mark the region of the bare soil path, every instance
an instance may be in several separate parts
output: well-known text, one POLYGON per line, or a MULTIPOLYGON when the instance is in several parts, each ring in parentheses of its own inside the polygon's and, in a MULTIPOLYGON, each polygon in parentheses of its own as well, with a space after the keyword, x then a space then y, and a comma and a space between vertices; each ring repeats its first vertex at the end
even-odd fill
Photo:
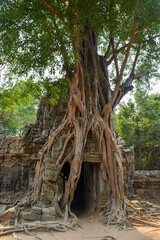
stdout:
POLYGON ((105 228, 103 224, 99 222, 98 218, 94 217, 86 218, 88 217, 81 217, 79 220, 79 225, 82 227, 78 227, 77 226, 76 231, 70 230, 66 232, 63 233, 59 232, 36 232, 36 235, 34 236, 23 234, 18 234, 18 233, 2 237, 0 237, 0 240, 160 240, 160 229, 155 228, 146 226, 142 227, 137 227, 133 230, 126 231, 122 230, 121 231, 116 228, 105 228))

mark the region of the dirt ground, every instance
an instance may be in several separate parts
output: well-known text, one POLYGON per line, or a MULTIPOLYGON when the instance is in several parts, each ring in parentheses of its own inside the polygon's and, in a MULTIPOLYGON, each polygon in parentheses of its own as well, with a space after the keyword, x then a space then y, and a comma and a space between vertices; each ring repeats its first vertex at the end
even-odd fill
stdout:
POLYGON ((115 228, 105 228, 103 224, 99 222, 98 218, 96 217, 91 217, 89 218, 85 217, 81 217, 79 220, 79 225, 82 227, 78 227, 77 226, 76 231, 70 230, 66 232, 63 233, 59 232, 36 232, 36 235, 34 236, 23 234, 14 233, 11 235, 0 237, 0 240, 93 240, 146 240, 160 240, 160 229, 155 228, 146 226, 142 227, 137 227, 133 230, 129 230, 127 231, 121 230, 121 231, 115 228))

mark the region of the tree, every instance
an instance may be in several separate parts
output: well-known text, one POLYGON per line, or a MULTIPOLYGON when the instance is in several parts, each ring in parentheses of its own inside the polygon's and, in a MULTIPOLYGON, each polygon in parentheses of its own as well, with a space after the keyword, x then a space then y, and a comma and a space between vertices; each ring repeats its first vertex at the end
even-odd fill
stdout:
POLYGON ((68 81, 70 98, 64 119, 60 125, 50 137, 43 150, 40 160, 40 165, 36 177, 35 185, 30 200, 33 203, 37 201, 41 190, 42 184, 46 179, 43 173, 43 161, 46 156, 50 154, 56 137, 65 129, 68 133, 62 150, 56 164, 59 173, 65 162, 70 162, 70 171, 66 189, 65 190, 65 214, 63 215, 58 202, 58 185, 54 188, 55 192, 52 204, 55 206, 56 212, 67 219, 68 214, 72 214, 70 209, 76 187, 80 176, 82 163, 82 155, 87 140, 87 136, 90 131, 95 135, 99 145, 99 149, 103 174, 102 175, 103 181, 107 182, 108 196, 108 200, 104 208, 104 217, 110 216, 110 221, 124 217, 125 202, 123 187, 123 174, 121 158, 116 142, 113 124, 112 111, 126 93, 132 89, 132 81, 148 75, 148 70, 153 71, 159 59, 158 37, 160 21, 159 16, 159 0, 135 0, 131 1, 123 0, 96 0, 92 1, 88 0, 57 0, 54 1, 50 0, 35 0, 31 1, 25 0, 15 0, 11 1, 1 1, 1 12, 0 16, 1 22, 1 38, 0 42, 1 50, 1 64, 7 62, 10 72, 21 75, 24 74, 39 73, 40 76, 45 76, 46 68, 51 75, 55 70, 55 66, 62 66, 61 70, 65 77, 68 81), (67 156, 63 158, 66 148, 70 142, 73 147, 67 156))
POLYGON ((121 137, 125 140, 126 144, 130 146, 134 144, 135 154, 136 169, 145 169, 150 170, 159 169, 160 164, 159 157, 160 147, 159 143, 160 131, 159 117, 160 113, 160 95, 158 94, 147 95, 146 92, 141 91, 137 92, 135 96, 135 102, 130 100, 127 104, 120 104, 119 112, 115 116, 116 130, 121 137))
POLYGON ((38 86, 30 79, 29 78, 26 82, 22 80, 16 84, 12 86, 8 86, 5 84, 1 87, 0 96, 0 128, 8 135, 21 135, 23 129, 25 124, 31 124, 35 122, 36 120, 36 107, 39 103, 38 98, 38 93, 40 90, 38 86), (32 88, 30 88, 31 86, 32 84, 32 88), (37 94, 36 93, 37 90, 37 94))
POLYGON ((2 84, 0 92, 0 130, 4 132, 7 135, 21 135, 25 125, 31 124, 35 123, 36 119, 36 113, 40 98, 42 102, 45 101, 46 94, 48 94, 48 100, 52 105, 56 105, 60 98, 66 98, 68 91, 68 87, 65 79, 59 79, 59 81, 52 82, 48 79, 46 79, 42 82, 34 82, 32 78, 25 80, 21 80, 15 84, 11 84, 7 83, 2 84), (63 87, 61 83, 61 82, 63 82, 63 87))

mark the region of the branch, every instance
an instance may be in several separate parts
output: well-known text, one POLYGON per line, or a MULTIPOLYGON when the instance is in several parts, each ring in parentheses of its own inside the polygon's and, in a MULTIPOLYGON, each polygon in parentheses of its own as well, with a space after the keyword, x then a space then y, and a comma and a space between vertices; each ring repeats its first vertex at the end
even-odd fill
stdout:
MULTIPOLYGON (((115 50, 116 54, 120 53, 122 51, 127 47, 128 47, 129 43, 126 44, 120 48, 115 50)), ((112 56, 106 63, 107 66, 109 66, 113 60, 114 59, 113 54, 112 56)), ((107 58, 105 57, 104 57, 105 59, 107 58)), ((109 56, 109 55, 108 54, 108 56, 109 56)))
POLYGON ((85 96, 84 83, 84 79, 83 70, 80 62, 78 62, 78 71, 79 83, 79 87, 81 94, 81 98, 84 105, 85 105, 85 96))
POLYGON ((62 14, 60 14, 49 4, 44 0, 41 0, 51 11, 52 12, 66 25, 68 24, 66 23, 61 15, 62 14))
POLYGON ((138 73, 134 75, 134 79, 139 79, 145 76, 148 76, 150 72, 145 72, 147 73, 138 73))
POLYGON ((130 78, 127 78, 125 82, 122 84, 121 89, 122 92, 122 89, 127 88, 129 88, 131 85, 133 81, 133 80, 142 78, 142 77, 150 75, 149 74, 149 72, 144 73, 143 72, 135 74, 131 73, 129 77, 130 78))
POLYGON ((148 26, 145 26, 136 34, 135 39, 136 40, 139 36, 147 27, 148 26))
POLYGON ((106 52, 104 56, 104 59, 107 59, 109 56, 110 49, 112 45, 111 42, 112 42, 111 38, 106 52))
POLYGON ((116 84, 115 88, 109 103, 104 108, 102 112, 102 114, 107 113, 105 114, 108 118, 109 114, 109 113, 115 101, 119 91, 119 87, 123 76, 124 71, 129 55, 130 50, 133 43, 135 39, 136 23, 136 21, 140 11, 142 5, 142 0, 141 1, 141 2, 140 2, 138 10, 134 19, 132 30, 131 32, 132 32, 130 41, 126 51, 126 54, 121 68, 119 77, 116 84))
POLYGON ((118 64, 117 57, 114 45, 114 40, 112 37, 111 39, 112 48, 113 52, 113 56, 115 64, 116 72, 118 78, 119 75, 119 71, 118 64))
MULTIPOLYGON (((115 53, 118 54, 119 53, 129 46, 129 43, 126 44, 120 48, 115 50, 115 53)), ((135 41, 138 37, 144 30, 146 27, 146 26, 142 28, 136 35, 134 39, 134 43, 135 41)), ((105 65, 108 66, 111 64, 114 59, 114 58, 113 54, 112 57, 107 61, 105 65)), ((153 38, 159 37, 160 35, 157 35, 153 38)), ((105 54, 104 58, 107 59, 105 56, 106 56, 105 54)), ((142 43, 141 41, 140 43, 142 43)))
POLYGON ((134 60, 131 72, 131 74, 134 74, 135 69, 138 58, 139 57, 140 47, 141 44, 139 44, 135 58, 135 60, 134 60))
MULTIPOLYGON (((129 44, 129 43, 125 45, 119 49, 117 50, 116 48, 115 53, 118 54, 119 53, 126 48, 129 44)), ((110 65, 114 59, 114 58, 113 54, 112 56, 109 60, 105 62, 105 65, 106 67, 110 65)), ((109 53, 107 57, 106 58, 106 56, 105 54, 104 59, 107 59, 108 56, 109 58, 110 54, 109 53)))
POLYGON ((133 80, 138 79, 138 80, 143 77, 146 76, 150 75, 149 74, 149 72, 144 73, 140 72, 142 73, 132 74, 130 74, 129 78, 127 78, 125 82, 124 82, 120 88, 121 88, 121 89, 130 87, 133 81, 133 80))
MULTIPOLYGON (((69 68, 69 61, 68 56, 67 56, 65 47, 62 40, 60 40, 60 50, 63 58, 64 64, 63 68, 67 73, 67 71, 69 68)), ((56 22, 57 21, 53 21, 54 26, 57 33, 58 35, 59 30, 57 25, 56 22)))
MULTIPOLYGON (((127 47, 128 47, 129 43, 126 44, 118 49, 115 50, 117 55, 119 53, 122 51, 127 47)), ((136 35, 134 41, 135 42, 137 41, 135 41, 138 37, 147 27, 148 26, 144 26, 136 35)), ((146 40, 138 42, 136 43, 143 43, 151 40, 152 39, 159 37, 160 37, 160 34, 159 34, 157 35, 156 35, 146 40)), ((107 66, 109 66, 113 60, 113 55, 106 63, 107 66)), ((109 57, 109 53, 107 56, 105 53, 104 58, 104 59, 108 59, 106 58, 109 57)), ((109 49, 107 49, 106 54, 108 50, 109 49)))
MULTIPOLYGON (((129 46, 129 43, 126 44, 120 48, 115 50, 116 55, 117 54, 124 50, 125 48, 129 46)), ((146 26, 144 26, 135 36, 134 41, 135 43, 135 41, 144 30, 145 28, 146 30, 146 26)), ((112 56, 106 63, 107 66, 109 66, 112 62, 114 58, 114 56, 112 56)), ((156 36, 154 37, 156 37, 160 36, 158 35, 156 36)), ((106 60, 106 56, 105 58, 106 54, 104 57, 106 60)))
POLYGON ((109 103, 109 109, 107 110, 110 110, 115 100, 119 90, 119 88, 122 78, 125 67, 129 56, 130 49, 134 41, 135 34, 136 24, 136 19, 134 19, 134 21, 132 31, 131 39, 127 49, 125 57, 121 68, 119 77, 116 84, 115 89, 112 95, 111 99, 109 103))
POLYGON ((157 35, 156 35, 152 37, 150 37, 150 38, 143 41, 137 42, 140 43, 144 43, 149 41, 158 37, 160 37, 160 34, 159 34, 157 35))
POLYGON ((134 88, 132 84, 132 83, 135 79, 139 79, 138 80, 143 77, 146 76, 150 75, 149 74, 149 72, 145 72, 147 73, 140 73, 134 74, 130 74, 129 78, 127 78, 125 82, 124 82, 120 88, 119 92, 118 93, 115 101, 113 107, 114 108, 118 105, 122 98, 130 91, 134 88))

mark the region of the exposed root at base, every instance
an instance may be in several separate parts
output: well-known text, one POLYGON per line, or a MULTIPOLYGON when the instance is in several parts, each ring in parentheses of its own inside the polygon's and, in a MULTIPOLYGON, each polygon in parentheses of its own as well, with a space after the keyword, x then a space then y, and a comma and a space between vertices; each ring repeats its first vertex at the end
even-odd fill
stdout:
POLYGON ((134 225, 137 226, 138 223, 138 226, 149 226, 153 227, 160 228, 160 224, 157 224, 157 220, 158 221, 160 222, 160 213, 152 212, 141 206, 140 207, 140 203, 138 201, 134 202, 135 201, 130 201, 127 199, 125 199, 126 204, 126 208, 128 217, 127 217, 130 222, 134 225))
POLYGON ((66 224, 61 222, 34 222, 36 223, 32 223, 20 224, 8 227, 2 228, 0 228, 0 237, 3 236, 14 233, 23 232, 24 232, 30 235, 33 235, 32 231, 39 230, 43 230, 47 231, 52 230, 54 231, 65 232, 69 229, 75 230, 70 224, 66 224))
POLYGON ((129 229, 133 228, 133 227, 132 223, 128 220, 123 211, 117 210, 115 208, 115 210, 108 212, 107 212, 101 216, 100 220, 104 223, 106 227, 112 226, 116 227, 121 230, 124 229, 129 229))
POLYGON ((140 205, 140 202, 136 201, 129 201, 126 197, 125 200, 125 206, 124 210, 119 210, 113 209, 112 211, 108 211, 103 209, 103 211, 101 214, 100 220, 108 227, 108 226, 112 226, 117 227, 120 229, 133 229, 135 225, 136 226, 149 226, 157 228, 160 228, 160 224, 157 223, 158 222, 160 223, 160 213, 152 212, 151 212, 145 208, 140 205))

